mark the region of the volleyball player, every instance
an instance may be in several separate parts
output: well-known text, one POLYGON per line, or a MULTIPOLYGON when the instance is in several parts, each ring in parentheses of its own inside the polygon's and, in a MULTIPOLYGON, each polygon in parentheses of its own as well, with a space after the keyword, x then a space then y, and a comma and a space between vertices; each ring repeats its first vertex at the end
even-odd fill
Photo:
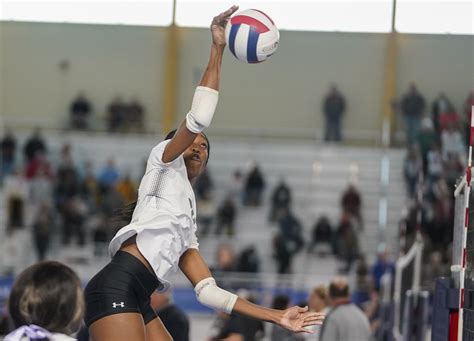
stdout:
POLYGON ((13 285, 8 301, 9 314, 16 329, 5 337, 5 341, 72 341, 77 339, 72 337, 80 328, 84 313, 84 299, 80 281, 75 272, 67 266, 61 263, 53 261, 48 261, 35 264, 24 270, 18 277, 13 285))
MULTIPOLYGON (((225 44, 225 27, 230 17, 239 7, 235 6, 213 18, 211 26, 212 40, 209 62, 195 93, 190 111, 178 129, 152 150, 147 162, 146 172, 140 183, 137 202, 127 226, 120 229, 108 247, 113 260, 88 283, 85 291, 86 307, 86 323, 93 341, 112 340, 116 341, 171 340, 169 334, 150 306, 150 295, 157 289, 162 291, 170 287, 167 276, 179 267, 193 285, 198 300, 204 305, 229 313, 233 312, 280 325, 294 332, 307 332, 305 327, 322 323, 325 314, 309 312, 307 308, 294 307, 286 310, 275 310, 256 305, 218 287, 199 251, 196 236, 196 207, 192 184, 205 168, 209 157, 209 141, 202 131, 210 124, 217 104, 221 65, 225 44)), ((125 220, 128 214, 124 210, 125 220)))

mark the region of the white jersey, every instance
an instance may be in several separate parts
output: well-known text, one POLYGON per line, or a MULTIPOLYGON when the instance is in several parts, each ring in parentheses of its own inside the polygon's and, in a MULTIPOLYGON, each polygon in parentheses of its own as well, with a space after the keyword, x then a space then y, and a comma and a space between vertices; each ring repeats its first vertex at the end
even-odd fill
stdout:
POLYGON ((188 178, 184 160, 182 155, 167 164, 162 161, 162 157, 165 147, 170 140, 166 140, 154 147, 149 156, 145 174, 142 179, 139 187, 137 205, 134 211, 131 223, 119 230, 112 240, 109 246, 109 253, 113 257, 125 240, 136 234, 136 241, 138 249, 154 270, 158 279, 164 285, 158 289, 162 291, 169 289, 170 284, 167 280, 170 273, 177 271, 180 257, 188 248, 199 248, 196 236, 196 205, 194 193, 188 178))

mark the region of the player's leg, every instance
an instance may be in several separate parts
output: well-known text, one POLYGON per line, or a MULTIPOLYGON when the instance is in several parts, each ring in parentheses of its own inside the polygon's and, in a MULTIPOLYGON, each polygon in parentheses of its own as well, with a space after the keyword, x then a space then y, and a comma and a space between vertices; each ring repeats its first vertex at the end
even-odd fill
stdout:
POLYGON ((163 324, 160 318, 159 318, 151 305, 150 299, 148 296, 143 302, 140 309, 145 326, 146 332, 146 341, 173 341, 173 340, 166 328, 163 324))
POLYGON ((173 341, 172 337, 171 336, 161 321, 158 317, 146 324, 146 341, 173 341))
POLYGON ((141 313, 121 313, 104 317, 94 322, 89 328, 90 337, 92 341, 103 341, 107 340, 122 341, 128 341, 132 340, 137 341, 147 341, 146 336, 145 327, 141 313))
MULTIPOLYGON (((151 293, 159 286, 158 280, 137 258, 126 252, 119 251, 108 265, 91 279, 84 290, 86 306, 85 322, 89 328, 93 341, 112 340, 131 340, 146 341, 145 324, 157 317, 149 305, 151 293)), ((161 333, 162 338, 157 340, 166 340, 167 333, 161 333)))

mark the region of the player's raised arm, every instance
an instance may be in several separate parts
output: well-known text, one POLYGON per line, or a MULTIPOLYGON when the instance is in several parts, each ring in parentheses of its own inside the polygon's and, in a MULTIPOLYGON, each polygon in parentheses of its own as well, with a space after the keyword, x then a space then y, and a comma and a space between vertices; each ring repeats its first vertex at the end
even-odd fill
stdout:
POLYGON ((231 8, 215 17, 213 19, 211 26, 212 42, 209 61, 198 87, 196 89, 190 110, 185 119, 181 124, 171 141, 167 144, 162 157, 163 162, 169 162, 174 160, 186 150, 193 142, 197 134, 201 132, 210 125, 218 102, 218 96, 222 59, 226 43, 225 34, 225 27, 230 17, 238 8, 238 6, 232 6, 231 8))

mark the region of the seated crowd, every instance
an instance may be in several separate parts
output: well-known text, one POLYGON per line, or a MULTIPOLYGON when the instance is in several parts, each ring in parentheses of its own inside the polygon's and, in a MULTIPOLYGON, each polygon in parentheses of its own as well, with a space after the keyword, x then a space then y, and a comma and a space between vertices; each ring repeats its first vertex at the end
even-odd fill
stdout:
MULTIPOLYGON (((116 96, 109 104, 106 109, 105 120, 107 131, 114 133, 119 132, 126 133, 130 132, 141 133, 145 131, 145 114, 146 110, 137 98, 132 98, 130 102, 124 102, 121 96, 116 96)), ((76 130, 88 130, 92 129, 92 117, 95 107, 82 91, 72 102, 69 109, 70 114, 69 121, 69 128, 76 130)))
MULTIPOLYGON (((400 248, 402 252, 407 252, 414 240, 419 226, 424 242, 423 265, 423 283, 426 288, 434 289, 433 278, 449 275, 449 267, 451 263, 455 205, 455 199, 453 193, 456 185, 466 170, 471 118, 471 108, 474 104, 474 93, 470 94, 463 105, 461 111, 464 115, 459 115, 455 107, 445 93, 440 93, 433 102, 430 113, 423 117, 421 110, 419 115, 420 125, 411 127, 411 133, 403 168, 407 194, 409 200, 403 217, 400 223, 400 248), (421 211, 421 222, 417 217, 421 211)), ((408 95, 404 97, 405 106, 409 108, 410 98, 419 95, 408 95)))
MULTIPOLYGON (((106 254, 106 244, 120 226, 114 226, 112 219, 115 209, 135 200, 138 180, 119 170, 113 159, 109 159, 97 173, 86 160, 82 165, 73 159, 70 145, 63 145, 57 164, 51 162, 47 144, 37 129, 22 147, 23 161, 19 162, 16 138, 10 130, 1 139, 2 166, 0 180, 7 208, 6 223, 6 235, 12 235, 20 229, 30 229, 38 260, 47 259, 56 228, 60 231, 60 242, 67 246, 75 240, 79 246, 91 240, 95 243, 95 254, 99 256, 106 254)), ((327 285, 317 286, 308 295, 307 302, 291 302, 309 306, 312 310, 329 312, 324 326, 315 330, 320 340, 333 340, 335 335, 383 336, 388 333, 381 318, 386 303, 381 299, 387 274, 393 280, 395 265, 386 249, 380 250, 374 263, 370 265, 359 246, 357 233, 363 230, 362 198, 355 184, 350 184, 340 196, 340 218, 335 227, 324 214, 316 219, 308 242, 304 236, 304 227, 292 208, 292 190, 282 178, 271 192, 268 221, 277 227, 272 242, 275 267, 280 275, 294 272, 293 259, 299 252, 318 253, 321 257, 330 252, 345 264, 339 271, 349 278, 337 277, 327 285)), ((422 120, 420 129, 409 130, 414 142, 409 147, 404 169, 408 197, 411 201, 401 223, 401 251, 406 252, 413 242, 418 223, 416 219, 418 210, 422 211, 421 232, 425 241, 425 247, 422 286, 432 292, 434 278, 447 275, 452 251, 445 246, 451 244, 454 208, 453 187, 465 168, 466 138, 462 133, 460 120, 441 111, 449 107, 441 98, 437 98, 436 113, 422 120), (419 194, 423 195, 423 203, 416 201, 419 194)), ((74 299, 73 291, 77 289, 77 276, 67 267, 55 262, 41 262, 25 270, 17 279, 11 293, 9 311, 18 335, 46 335, 54 340, 51 335, 63 334, 86 341, 85 331, 76 334, 83 311, 83 301, 74 299), (58 316, 57 324, 46 324, 34 306, 27 316, 15 306, 18 295, 22 300, 34 272, 51 272, 54 266, 62 271, 54 271, 55 276, 64 273, 64 286, 70 286, 60 294, 72 294, 71 316, 58 316)), ((209 172, 203 175, 195 185, 201 239, 209 235, 225 235, 230 238, 236 235, 236 220, 246 207, 251 209, 263 205, 266 180, 257 163, 246 172, 236 170, 225 196, 219 204, 215 205, 212 192, 213 182, 209 172)), ((221 287, 237 290, 249 300, 262 301, 261 297, 247 283, 229 280, 228 274, 234 272, 257 273, 261 271, 261 261, 254 245, 247 246, 237 252, 231 245, 220 245, 213 272, 221 287)), ((237 316, 218 314, 208 340, 259 340, 266 334, 272 340, 303 340, 303 336, 287 335, 276 327, 266 331, 263 324, 237 316)), ((117 97, 108 108, 108 129, 112 132, 123 132, 126 127, 133 127, 134 132, 143 130, 144 108, 137 102, 125 104, 117 97)), ((152 304, 176 340, 188 340, 190 336, 189 318, 174 305, 169 295, 153 295, 152 304), (182 318, 165 321, 169 313, 182 318)), ((71 106, 71 128, 88 129, 90 115, 93 111, 91 103, 81 93, 71 106)), ((281 309, 289 306, 292 297, 277 292, 273 297, 272 307, 281 309)), ((12 332, 2 324, 2 333, 12 332)), ((60 280, 50 275, 50 281, 60 280)))
MULTIPOLYGON (((45 261, 34 264, 20 273, 13 284, 8 301, 7 315, 2 317, 0 327, 0 336, 8 334, 4 340, 11 341, 21 341, 40 340, 61 341, 72 340, 89 341, 88 332, 82 321, 85 311, 85 307, 80 280, 72 269, 56 261, 45 261)), ((351 302, 350 286, 346 278, 336 277, 326 286, 317 286, 307 294, 307 301, 297 303, 301 306, 308 306, 312 311, 328 313, 324 326, 316 326, 309 329, 312 339, 332 341, 338 335, 346 339, 368 340, 379 324, 373 313, 378 309, 376 300, 365 306, 358 306, 351 302)), ((276 325, 269 330, 262 322, 233 314, 229 315, 221 312, 216 315, 212 328, 208 332, 208 340, 238 340, 242 341, 261 340, 266 334, 272 341, 291 340, 306 340, 302 334, 294 334, 276 325)), ((185 312, 174 304, 170 292, 159 294, 155 292, 151 296, 151 305, 175 341, 186 341, 193 339, 189 318, 185 312)), ((276 293, 270 306, 275 309, 287 309, 292 302, 288 295, 276 293)), ((239 295, 255 302, 259 299, 256 291, 240 290, 239 295)))

